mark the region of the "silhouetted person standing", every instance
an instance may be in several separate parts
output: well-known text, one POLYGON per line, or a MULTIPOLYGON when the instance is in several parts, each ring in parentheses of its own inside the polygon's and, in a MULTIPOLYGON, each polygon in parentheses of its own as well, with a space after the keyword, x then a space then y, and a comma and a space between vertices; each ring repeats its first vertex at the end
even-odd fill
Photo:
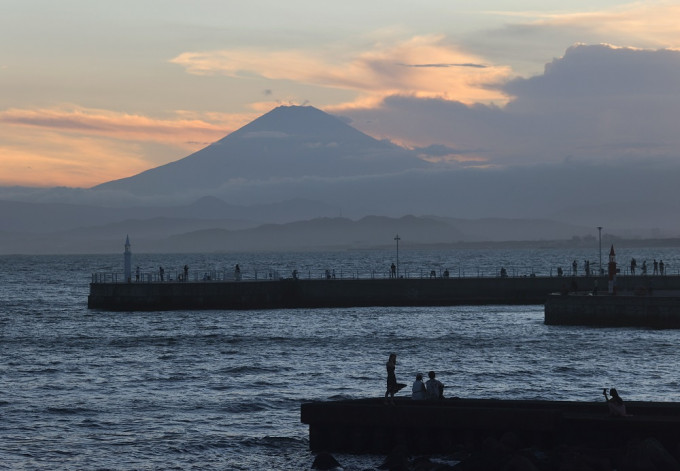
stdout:
POLYGON ((393 353, 389 355, 388 360, 386 364, 387 378, 387 385, 385 395, 385 402, 387 403, 389 395, 391 405, 394 405, 394 395, 399 389, 397 382, 395 370, 396 368, 396 354, 393 353))

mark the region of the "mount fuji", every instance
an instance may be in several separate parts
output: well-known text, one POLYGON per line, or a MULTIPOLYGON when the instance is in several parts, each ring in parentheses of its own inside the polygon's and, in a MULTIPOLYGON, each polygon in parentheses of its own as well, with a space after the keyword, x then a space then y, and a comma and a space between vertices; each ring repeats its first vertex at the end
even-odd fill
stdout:
POLYGON ((93 190, 111 190, 124 191, 138 196, 169 195, 185 192, 206 192, 233 184, 242 185, 246 182, 268 182, 286 180, 337 178, 352 178, 396 173, 430 167, 429 163, 417 157, 416 153, 386 141, 377 140, 353 128, 337 118, 311 106, 280 106, 218 141, 182 159, 148 170, 136 175, 95 186, 93 190))

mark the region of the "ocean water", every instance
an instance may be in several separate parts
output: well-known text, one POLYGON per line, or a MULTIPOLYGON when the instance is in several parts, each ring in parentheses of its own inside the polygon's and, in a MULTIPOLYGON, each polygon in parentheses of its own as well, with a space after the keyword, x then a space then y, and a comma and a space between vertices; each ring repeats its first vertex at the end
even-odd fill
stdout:
MULTIPOLYGON (((616 387, 625 400, 680 401, 680 378, 677 372, 680 331, 545 326, 541 306, 308 309, 241 311, 114 312, 87 310, 88 283, 92 272, 122 272, 123 255, 76 256, 2 256, 0 264, 0 469, 183 469, 284 470, 309 469, 315 456, 308 450, 307 427, 300 423, 300 405, 303 401, 382 396, 385 383, 385 362, 390 351, 398 354, 397 379, 410 384, 416 373, 435 369, 450 395, 474 398, 601 400, 602 387, 616 387)), ((226 270, 239 263, 245 279, 298 270, 303 277, 321 276, 330 268, 339 276, 383 276, 395 255, 392 250, 325 253, 198 254, 188 255, 133 255, 133 265, 150 272, 162 265, 170 277, 188 264, 192 273, 226 270)), ((548 274, 558 266, 568 267, 573 259, 598 261, 595 251, 534 250, 401 251, 400 270, 408 277, 448 268, 453 275, 492 275, 503 265, 511 275, 548 274)), ((619 260, 664 259, 671 274, 680 261, 673 249, 621 250, 619 260)), ((337 455, 347 471, 378 468, 385 456, 337 455)))

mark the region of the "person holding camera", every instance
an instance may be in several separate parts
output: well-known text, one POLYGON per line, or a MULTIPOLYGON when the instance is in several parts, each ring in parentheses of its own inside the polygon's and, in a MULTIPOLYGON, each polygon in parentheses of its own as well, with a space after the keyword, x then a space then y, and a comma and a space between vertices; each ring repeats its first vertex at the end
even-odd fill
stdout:
POLYGON ((610 415, 620 417, 627 416, 625 404, 615 388, 611 388, 610 391, 611 399, 607 394, 607 388, 603 388, 603 394, 608 405, 610 415))

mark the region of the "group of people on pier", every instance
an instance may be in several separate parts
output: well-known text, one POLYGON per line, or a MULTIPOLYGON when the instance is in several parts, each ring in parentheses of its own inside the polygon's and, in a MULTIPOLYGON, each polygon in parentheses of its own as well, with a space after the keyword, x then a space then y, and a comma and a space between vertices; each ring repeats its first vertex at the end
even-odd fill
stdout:
MULTIPOLYGON (((636 258, 631 258, 629 267, 630 271, 630 275, 634 275, 639 274, 644 276, 648 274, 648 269, 646 260, 643 260, 639 272, 636 258)), ((666 275, 668 267, 663 261, 654 259, 652 263, 652 275, 666 275)), ((585 277, 598 274, 591 269, 589 260, 585 260, 583 264, 584 273, 585 277)), ((578 268, 578 264, 576 260, 573 260, 572 265, 572 276, 577 276, 578 268)), ((564 275, 564 271, 561 267, 557 267, 557 275, 560 277, 564 275)), ((502 269, 501 271, 501 276, 503 276, 502 269)))
MULTIPOLYGON (((411 399, 418 401, 435 401, 444 399, 444 384, 436 379, 436 373, 430 370, 428 374, 429 379, 424 383, 422 373, 417 373, 414 383, 413 381, 411 399)), ((387 379, 387 386, 384 398, 385 404, 394 405, 394 395, 407 385, 397 382, 396 373, 396 364, 397 354, 391 353, 386 363, 387 379)), ((606 388, 603 388, 603 394, 611 416, 622 417, 628 416, 624 402, 615 388, 611 388, 608 395, 606 388)))
MULTIPOLYGON (((417 373, 416 378, 412 386, 412 400, 440 400, 444 398, 444 385, 437 379, 435 371, 429 371, 428 375, 429 379, 424 383, 422 373, 417 373)), ((396 354, 390 354, 386 364, 387 376, 387 386, 385 394, 385 403, 394 405, 394 395, 407 385, 397 382, 395 370, 396 370, 396 354)))
MULTIPOLYGON (((653 261, 653 275, 666 275, 667 265, 661 260, 657 261, 655 258, 653 261)), ((632 258, 630 264, 630 271, 632 275, 636 274, 637 263, 635 259, 636 258, 632 258)), ((641 275, 647 275, 647 265, 645 259, 641 266, 641 275)))

